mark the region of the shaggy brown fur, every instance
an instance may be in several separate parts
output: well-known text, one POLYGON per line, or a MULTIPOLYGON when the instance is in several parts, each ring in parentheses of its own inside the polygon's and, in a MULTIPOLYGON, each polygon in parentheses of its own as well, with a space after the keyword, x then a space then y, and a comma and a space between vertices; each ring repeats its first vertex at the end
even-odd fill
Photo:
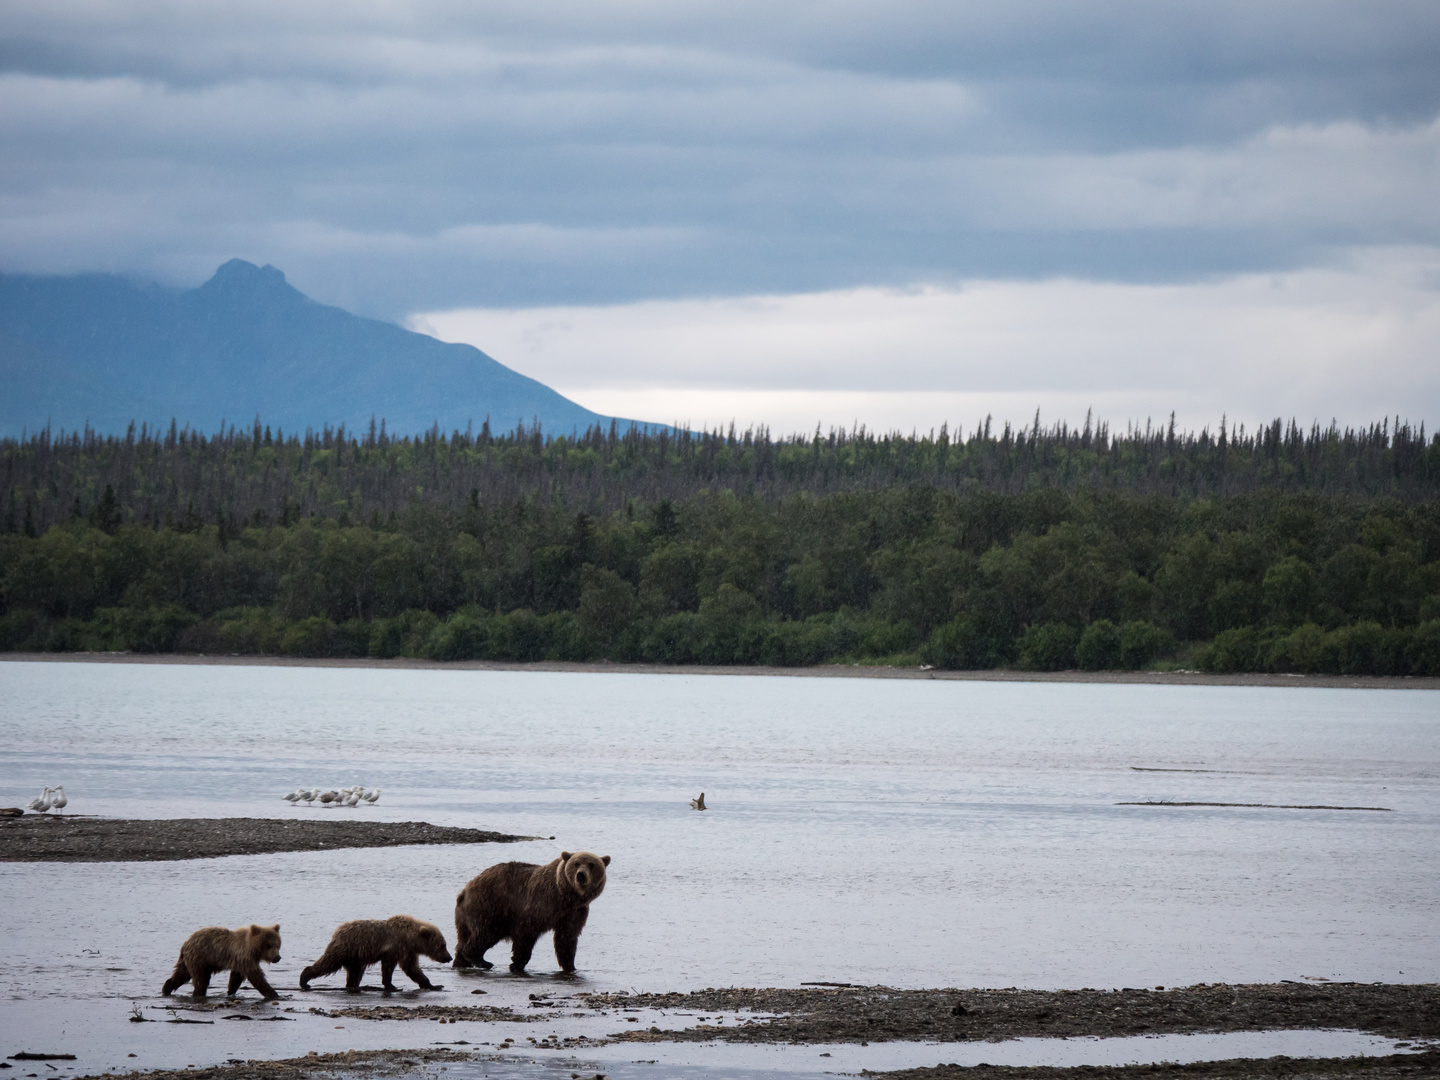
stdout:
POLYGON ((194 997, 202 998, 206 996, 210 979, 215 972, 230 970, 227 994, 234 997, 245 979, 266 998, 278 998, 277 993, 267 981, 260 967, 261 962, 275 963, 281 960, 279 924, 268 927, 253 924, 233 931, 223 927, 209 927, 196 931, 184 942, 174 971, 162 986, 162 994, 167 996, 187 981, 191 983, 194 997))
POLYGON ((338 927, 322 956, 301 972, 299 983, 301 989, 308 989, 309 980, 346 968, 346 989, 359 989, 365 968, 377 962, 381 965, 382 982, 385 990, 395 990, 392 978, 396 965, 422 989, 438 989, 421 971, 416 957, 423 955, 443 963, 452 961, 442 934, 435 925, 406 915, 397 915, 385 920, 359 920, 347 922, 338 927))
POLYGON ((512 861, 492 866, 470 881, 458 895, 455 912, 457 939, 454 967, 492 967, 483 954, 502 939, 508 938, 512 944, 511 971, 523 972, 542 933, 553 931, 556 957, 563 971, 573 973, 578 938, 588 918, 589 904, 603 892, 610 856, 599 857, 589 852, 565 853, 545 866, 512 861))

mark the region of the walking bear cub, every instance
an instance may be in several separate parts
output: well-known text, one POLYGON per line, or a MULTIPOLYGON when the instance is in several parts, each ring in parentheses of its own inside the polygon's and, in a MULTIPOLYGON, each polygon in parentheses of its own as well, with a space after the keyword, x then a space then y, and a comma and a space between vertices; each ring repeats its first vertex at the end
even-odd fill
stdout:
POLYGON ((228 995, 234 997, 245 979, 266 998, 273 999, 279 996, 266 979, 260 967, 261 962, 275 963, 281 960, 279 924, 269 927, 252 924, 232 931, 224 927, 209 927, 197 931, 184 942, 174 971, 162 986, 162 994, 167 996, 187 981, 191 983, 194 998, 206 997, 211 976, 217 972, 230 970, 228 995))
POLYGON ((605 888, 609 856, 600 857, 588 852, 566 853, 544 866, 520 862, 507 862, 490 867, 471 880, 458 894, 455 912, 457 940, 454 967, 494 967, 484 958, 487 950, 506 937, 512 942, 511 972, 523 972, 540 935, 553 930, 556 957, 564 972, 574 972, 577 941, 589 915, 589 905, 605 888))
POLYGON ((435 925, 406 915, 397 915, 384 920, 359 920, 347 922, 339 926, 321 957, 302 971, 299 981, 301 989, 307 989, 311 979, 331 974, 343 967, 347 972, 346 989, 359 989, 365 968, 377 962, 381 965, 382 984, 386 990, 396 990, 391 978, 397 965, 421 989, 437 989, 420 969, 417 958, 420 954, 445 964, 452 961, 442 934, 435 925))

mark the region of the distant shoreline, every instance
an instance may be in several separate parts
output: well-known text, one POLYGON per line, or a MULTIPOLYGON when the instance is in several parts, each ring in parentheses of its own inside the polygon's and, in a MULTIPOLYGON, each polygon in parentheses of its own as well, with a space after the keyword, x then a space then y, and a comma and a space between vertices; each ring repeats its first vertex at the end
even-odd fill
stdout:
POLYGON ((1440 677, 1413 677, 1247 674, 1214 674, 1198 672, 1098 671, 1026 672, 1006 669, 961 671, 858 665, 820 665, 804 667, 685 665, 662 665, 635 663, 545 661, 529 663, 469 660, 463 661, 437 661, 409 658, 313 658, 243 655, 146 654, 101 652, 32 653, 0 653, 0 662, 97 663, 342 668, 456 671, 507 671, 526 672, 712 675, 735 675, 808 678, 930 679, 940 681, 1021 682, 1107 684, 1421 690, 1440 690, 1440 677))

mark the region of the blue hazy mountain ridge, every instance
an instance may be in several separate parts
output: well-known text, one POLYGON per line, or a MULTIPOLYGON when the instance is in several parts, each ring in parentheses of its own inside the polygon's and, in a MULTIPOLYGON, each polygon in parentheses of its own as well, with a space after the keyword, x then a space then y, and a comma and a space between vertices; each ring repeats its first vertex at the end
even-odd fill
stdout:
POLYGON ((289 284, 280 270, 233 259, 198 289, 181 290, 100 274, 55 277, 0 274, 0 434, 89 426, 103 433, 124 431, 132 421, 213 430, 223 421, 241 428, 256 419, 291 433, 343 423, 355 430, 383 418, 393 434, 417 434, 438 423, 444 432, 489 423, 496 432, 539 422, 546 433, 560 435, 611 422, 469 345, 450 343, 313 301, 289 284))

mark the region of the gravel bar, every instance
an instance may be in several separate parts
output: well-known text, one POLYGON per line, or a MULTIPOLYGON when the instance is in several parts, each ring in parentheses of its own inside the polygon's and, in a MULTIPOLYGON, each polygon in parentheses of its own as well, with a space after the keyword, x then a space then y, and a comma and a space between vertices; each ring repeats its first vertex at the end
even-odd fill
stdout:
POLYGON ((1023 1067, 938 1065, 934 1067, 885 1072, 861 1071, 863 1076, 882 1077, 886 1080, 1063 1080, 1281 1080, 1431 1080, 1440 1075, 1440 1052, 1432 1050, 1421 1053, 1369 1057, 1304 1059, 1279 1056, 1267 1059, 1235 1059, 1202 1063, 1064 1067, 1023 1067))
POLYGON ((741 1024, 700 1024, 685 1028, 622 1031, 610 1037, 626 1042, 718 1041, 756 1043, 826 1043, 904 1041, 993 1041, 1025 1037, 1107 1037, 1173 1033, 1256 1031, 1288 1029, 1353 1029, 1396 1038, 1440 1039, 1440 984, 1288 983, 1252 985, 1210 984, 1171 989, 1071 990, 899 990, 883 987, 839 987, 831 989, 730 989, 658 994, 577 994, 591 1009, 646 1008, 702 1014, 744 1011, 769 1014, 741 1024))
POLYGON ((506 843, 542 839, 483 830, 438 826, 423 822, 324 821, 263 818, 110 819, 93 817, 28 815, 0 820, 0 862, 100 862, 167 861, 269 853, 415 845, 506 843))

